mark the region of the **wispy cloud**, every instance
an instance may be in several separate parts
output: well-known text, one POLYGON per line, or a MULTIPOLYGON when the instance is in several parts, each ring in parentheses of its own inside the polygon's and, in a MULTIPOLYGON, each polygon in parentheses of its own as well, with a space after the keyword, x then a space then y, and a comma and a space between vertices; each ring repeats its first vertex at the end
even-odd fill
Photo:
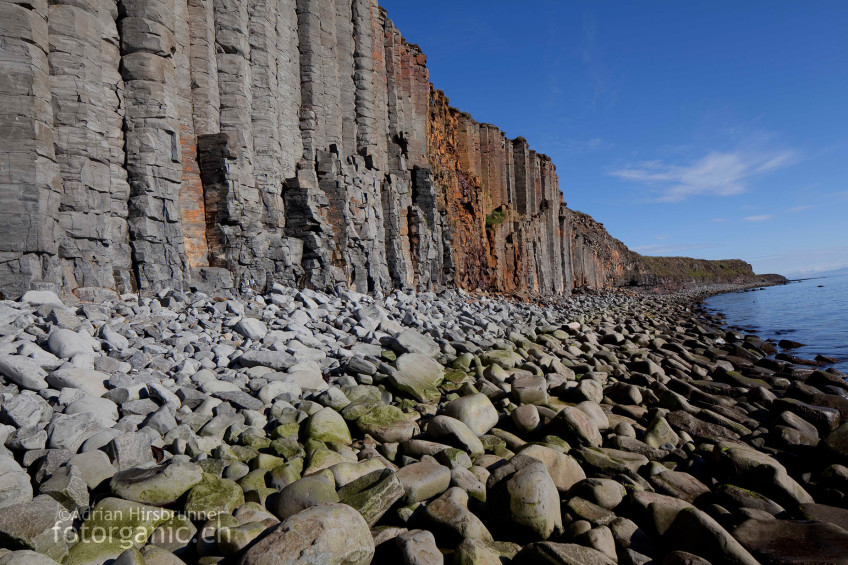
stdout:
POLYGON ((787 212, 791 213, 798 212, 812 208, 812 205, 802 205, 793 207, 787 209, 787 212))
POLYGON ((587 145, 588 149, 593 150, 601 148, 603 145, 603 140, 600 138, 593 138, 591 139, 590 139, 587 145))
POLYGON ((758 215, 750 216, 743 218, 744 221, 749 222, 764 222, 773 219, 774 215, 764 214, 762 215, 758 215))
POLYGON ((728 221, 727 218, 725 218, 717 217, 710 220, 710 222, 715 223, 724 223, 728 221))
POLYGON ((593 89, 594 96, 591 103, 595 105, 604 94, 609 92, 611 85, 611 77, 603 56, 603 51, 598 40, 599 33, 596 19, 588 10, 583 13, 582 30, 582 40, 579 46, 579 53, 593 89))
POLYGON ((613 171, 608 174, 629 181, 636 182, 651 186, 658 195, 657 200, 663 202, 679 202, 693 196, 702 195, 730 196, 745 192, 753 177, 771 172, 791 164, 796 158, 796 154, 790 150, 768 152, 748 152, 744 151, 728 152, 711 151, 706 155, 687 164, 671 164, 658 160, 641 162, 632 167, 613 171))

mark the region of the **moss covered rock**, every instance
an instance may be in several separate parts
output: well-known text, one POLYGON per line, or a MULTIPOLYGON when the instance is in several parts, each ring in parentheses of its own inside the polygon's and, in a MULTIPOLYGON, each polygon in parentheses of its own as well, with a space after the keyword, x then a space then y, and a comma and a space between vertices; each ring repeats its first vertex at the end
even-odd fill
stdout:
POLYGON ((361 433, 370 435, 381 442, 400 442, 412 438, 418 431, 418 425, 407 417, 402 410, 395 406, 382 404, 376 404, 355 420, 355 426, 361 433))
POLYGON ((331 408, 325 407, 310 416, 306 421, 303 427, 303 434, 305 438, 313 439, 329 443, 336 443, 346 445, 352 444, 351 435, 346 422, 340 414, 331 408))
POLYGON ((113 493, 117 496, 125 499, 156 506, 165 506, 175 501, 183 494, 201 481, 203 476, 203 471, 200 466, 192 463, 173 463, 168 465, 164 465, 148 468, 131 468, 117 473, 112 478, 110 484, 113 493))
POLYGON ((185 511, 197 519, 206 519, 220 513, 230 513, 244 502, 244 495, 241 487, 233 481, 204 473, 201 482, 192 488, 189 492, 186 504, 185 511))

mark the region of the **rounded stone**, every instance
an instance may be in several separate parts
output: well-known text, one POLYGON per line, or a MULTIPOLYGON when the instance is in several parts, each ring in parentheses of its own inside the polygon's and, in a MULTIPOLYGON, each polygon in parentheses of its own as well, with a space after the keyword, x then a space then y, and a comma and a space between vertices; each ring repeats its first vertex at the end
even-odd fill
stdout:
POLYGON ((325 471, 301 478, 284 487, 274 501, 270 509, 279 519, 284 520, 308 508, 318 505, 338 502, 339 498, 335 488, 334 480, 331 473, 325 471))
POLYGON ((332 408, 326 407, 321 409, 309 417, 305 423, 303 431, 305 438, 320 441, 327 443, 334 443, 348 445, 352 443, 351 435, 346 422, 342 416, 332 408))
POLYGON ((192 463, 171 463, 173 464, 146 468, 135 467, 119 472, 112 477, 110 484, 112 491, 115 495, 125 499, 156 506, 165 506, 175 501, 187 491, 202 481, 203 472, 200 466, 192 463))
POLYGON ((431 402, 439 397, 438 385, 444 380, 444 367, 430 357, 419 353, 406 353, 397 358, 395 363, 397 370, 390 375, 389 382, 399 391, 408 395, 421 402, 431 402))
POLYGON ((200 520, 209 518, 221 513, 230 513, 244 503, 244 495, 240 486, 233 481, 215 476, 204 472, 201 482, 190 489, 184 510, 195 519, 200 520))
POLYGON ((543 463, 539 462, 527 466, 515 473, 506 483, 506 491, 510 522, 527 532, 537 539, 547 539, 557 530, 562 530, 562 522, 559 493, 543 463))
POLYGON ((309 508, 288 518, 247 550, 240 561, 240 565, 317 565, 323 563, 331 563, 343 565, 367 565, 373 559, 375 547, 369 527, 364 518, 352 507, 342 504, 326 504, 309 508))
POLYGON ((459 398, 449 402, 445 408, 445 414, 462 422, 478 436, 483 435, 498 423, 498 415, 497 411, 487 396, 481 393, 471 395, 459 398))

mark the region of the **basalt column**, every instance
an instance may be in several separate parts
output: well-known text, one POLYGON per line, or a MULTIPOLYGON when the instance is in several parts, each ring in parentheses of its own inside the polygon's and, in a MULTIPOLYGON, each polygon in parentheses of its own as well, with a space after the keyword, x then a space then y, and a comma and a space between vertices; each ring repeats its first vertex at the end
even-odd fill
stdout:
POLYGON ((179 202, 182 173, 179 109, 174 57, 176 50, 174 0, 121 0, 119 25, 122 55, 122 73, 126 90, 126 164, 131 192, 129 207, 129 230, 139 287, 145 289, 180 287, 188 280, 188 262, 184 250, 179 202))
POLYGON ((386 241, 386 253, 393 285, 402 288, 414 288, 416 279, 410 246, 408 217, 411 198, 407 165, 407 136, 400 125, 402 108, 398 95, 400 67, 399 51, 402 39, 383 12, 377 28, 381 33, 375 36, 375 60, 379 62, 375 74, 382 79, 378 89, 380 99, 385 92, 385 105, 381 119, 385 140, 384 160, 387 174, 381 188, 381 193, 386 241))
MULTIPOLYGON (((302 266, 304 270, 303 284, 316 287, 327 287, 343 280, 342 270, 333 264, 335 246, 332 227, 328 219, 330 202, 319 186, 318 171, 318 152, 324 147, 338 149, 341 142, 341 117, 332 102, 338 99, 338 85, 333 85, 329 79, 336 71, 332 69, 325 51, 332 48, 332 38, 335 33, 335 6, 331 1, 297 0, 297 9, 300 67, 301 101, 299 124, 303 146, 303 155, 294 177, 287 180, 285 190, 286 234, 303 242, 302 266)), ((327 157, 322 169, 328 174, 333 170, 332 157, 327 157)))
POLYGON ((0 290, 5 297, 16 297, 30 288, 51 284, 58 289, 61 279, 57 258, 59 231, 57 220, 62 191, 60 171, 54 151, 52 98, 49 73, 48 6, 46 0, 11 1, 1 0, 0 5, 0 149, 0 266, 0 290))
POLYGON ((110 198, 110 154, 103 121, 105 114, 104 88, 102 78, 101 34, 99 27, 99 2, 95 0, 75 1, 56 0, 51 2, 48 13, 50 48, 51 89, 53 97, 53 122, 54 145, 63 181, 63 191, 59 214, 59 224, 65 235, 60 239, 59 252, 63 268, 64 285, 69 288, 86 287, 114 287, 109 241, 115 240, 109 232, 110 198))
MULTIPOLYGON (((192 37, 192 16, 200 16, 200 21, 195 23, 195 29, 210 22, 204 18, 205 14, 191 14, 186 0, 174 0, 176 49, 174 57, 178 92, 178 109, 180 124, 179 140, 180 144, 182 173, 179 203, 182 228, 186 255, 191 268, 208 265, 208 248, 206 238, 206 229, 204 196, 197 156, 197 138, 193 113, 192 78, 192 43, 198 39, 192 37)), ((194 58, 199 63, 198 74, 201 81, 206 77, 204 65, 199 56, 194 58)), ((198 45, 198 51, 203 52, 202 46, 198 45)))

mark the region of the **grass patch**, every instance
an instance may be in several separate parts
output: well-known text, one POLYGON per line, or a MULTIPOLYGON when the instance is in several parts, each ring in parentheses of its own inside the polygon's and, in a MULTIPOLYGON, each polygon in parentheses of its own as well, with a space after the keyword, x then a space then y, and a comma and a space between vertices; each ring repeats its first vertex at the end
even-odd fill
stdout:
POLYGON ((487 227, 494 227, 502 223, 506 220, 506 215, 503 211, 495 210, 486 217, 485 223, 487 227))

